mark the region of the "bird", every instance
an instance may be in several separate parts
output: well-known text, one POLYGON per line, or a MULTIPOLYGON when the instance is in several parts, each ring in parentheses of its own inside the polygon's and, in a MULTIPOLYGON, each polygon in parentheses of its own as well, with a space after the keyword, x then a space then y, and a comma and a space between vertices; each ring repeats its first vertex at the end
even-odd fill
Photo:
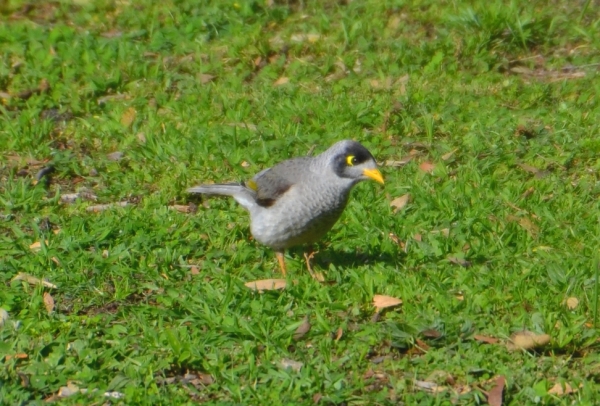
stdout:
MULTIPOLYGON (((189 194, 217 195, 233 197, 250 214, 250 230, 255 240, 275 251, 281 273, 286 277, 287 271, 284 256, 285 250, 295 246, 314 243, 322 238, 335 224, 346 207, 352 188, 361 181, 371 180, 384 184, 383 177, 372 154, 361 143, 351 140, 343 140, 336 143, 319 155, 293 158, 281 162, 256 174, 251 180, 242 183, 204 184, 186 189, 189 194)), ((314 273, 310 265, 311 255, 304 254, 308 270, 313 278, 323 281, 322 275, 314 273)))

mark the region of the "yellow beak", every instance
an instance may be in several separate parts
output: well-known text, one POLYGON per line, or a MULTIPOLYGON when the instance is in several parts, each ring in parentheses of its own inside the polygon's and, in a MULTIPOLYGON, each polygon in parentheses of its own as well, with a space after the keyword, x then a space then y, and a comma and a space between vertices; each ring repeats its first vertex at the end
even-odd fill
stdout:
POLYGON ((382 184, 384 184, 384 180, 379 170, 375 168, 376 169, 366 169, 363 171, 363 175, 382 184))

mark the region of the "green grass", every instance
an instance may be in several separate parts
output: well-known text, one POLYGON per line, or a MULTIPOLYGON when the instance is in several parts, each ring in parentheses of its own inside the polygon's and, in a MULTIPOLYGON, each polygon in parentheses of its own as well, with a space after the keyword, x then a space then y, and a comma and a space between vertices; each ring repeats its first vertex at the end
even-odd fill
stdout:
POLYGON ((554 2, 326 1, 153 2, 61 1, 53 2, 0 1, 0 302, 10 317, 0 329, 0 404, 36 404, 55 395, 70 382, 87 391, 60 400, 61 404, 103 404, 108 390, 122 393, 121 404, 179 404, 200 402, 250 404, 483 404, 496 376, 506 376, 504 404, 596 404, 600 373, 598 326, 600 115, 598 64, 600 13, 593 3, 554 2), (383 166, 386 185, 359 184, 342 219, 320 244, 315 264, 332 283, 320 285, 305 271, 300 249, 288 256, 289 278, 297 281, 282 292, 253 293, 243 283, 278 276, 273 252, 250 239, 247 213, 232 201, 212 198, 187 215, 167 207, 192 201, 184 189, 203 182, 241 180, 288 157, 305 155, 314 145, 317 153, 344 137, 362 141, 382 163, 417 153, 404 167, 383 166), (551 335, 551 343, 535 352, 509 352, 503 342, 488 345, 472 338, 476 334, 505 339, 523 329, 551 335), (373 320, 373 294, 395 295, 405 303, 373 320), (56 290, 11 280, 21 271, 57 285, 56 290), (61 203, 60 195, 84 191, 95 194, 98 202, 61 203), (546 393, 556 383, 569 383, 578 392, 561 397, 546 393), (98 213, 85 211, 91 205, 125 201, 132 204, 98 213), (409 192, 412 198, 407 207, 395 214, 388 202, 409 192), (55 169, 49 181, 34 182, 36 172, 50 163, 55 169), (298 342, 292 336, 306 316, 313 328, 298 342), (417 381, 436 382, 440 391, 432 394, 419 388, 417 381), (54 313, 45 311, 44 292, 55 298, 54 313), (299 371, 280 366, 286 359, 304 363, 299 371), (425 161, 437 165, 431 174, 418 168, 425 161), (563 303, 571 296, 580 300, 573 311, 563 303), (28 248, 34 242, 48 240, 37 253, 28 248), (471 262, 467 268, 448 260, 457 257, 471 262), (281 76, 290 79, 286 85, 273 85, 281 76), (116 150, 124 154, 121 160, 109 159, 116 150))

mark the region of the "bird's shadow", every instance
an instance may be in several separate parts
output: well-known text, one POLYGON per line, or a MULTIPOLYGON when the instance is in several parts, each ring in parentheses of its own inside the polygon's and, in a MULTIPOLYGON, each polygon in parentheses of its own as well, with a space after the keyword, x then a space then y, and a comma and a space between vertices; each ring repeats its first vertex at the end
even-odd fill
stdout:
MULTIPOLYGON (((379 263, 383 263, 390 266, 394 266, 401 262, 405 254, 401 253, 397 253, 381 252, 377 250, 373 250, 366 252, 361 252, 335 249, 330 247, 315 247, 314 256, 311 261, 312 265, 321 270, 328 270, 331 263, 338 268, 351 268, 359 266, 366 266, 379 263)), ((305 247, 295 247, 290 250, 290 252, 296 260, 304 261, 303 254, 311 251, 305 247)))

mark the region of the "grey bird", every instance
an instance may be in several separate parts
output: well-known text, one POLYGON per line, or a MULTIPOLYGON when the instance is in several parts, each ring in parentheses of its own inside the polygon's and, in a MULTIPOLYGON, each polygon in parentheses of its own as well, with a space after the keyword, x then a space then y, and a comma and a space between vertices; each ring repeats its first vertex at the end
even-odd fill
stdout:
MULTIPOLYGON (((274 250, 282 273, 286 275, 284 256, 285 250, 294 246, 314 243, 332 228, 346 207, 351 189, 359 182, 365 180, 375 180, 383 185, 384 181, 372 154, 358 142, 347 140, 338 142, 316 157, 302 157, 286 160, 272 167, 259 172, 253 179, 245 183, 210 184, 193 187, 186 190, 190 193, 231 196, 250 213, 251 232, 256 240, 274 250)), ((304 254, 308 269, 313 277, 322 280, 322 276, 316 277, 310 266, 310 256, 304 254)))

